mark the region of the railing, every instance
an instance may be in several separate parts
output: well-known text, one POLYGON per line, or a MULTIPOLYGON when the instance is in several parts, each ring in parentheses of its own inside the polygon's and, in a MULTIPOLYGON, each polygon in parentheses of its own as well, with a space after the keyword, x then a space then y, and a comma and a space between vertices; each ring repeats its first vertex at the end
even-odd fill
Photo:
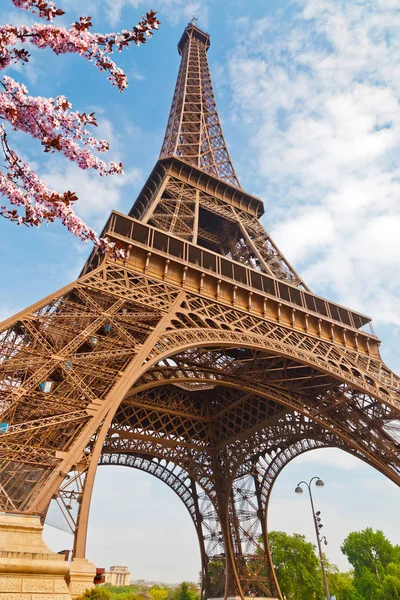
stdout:
POLYGON ((235 261, 163 232, 153 227, 121 214, 113 211, 103 231, 102 236, 109 234, 129 239, 147 248, 153 248, 159 252, 209 271, 224 278, 241 284, 275 297, 311 312, 318 314, 353 328, 363 330, 375 336, 369 317, 351 310, 308 292, 264 274, 257 270, 235 261))

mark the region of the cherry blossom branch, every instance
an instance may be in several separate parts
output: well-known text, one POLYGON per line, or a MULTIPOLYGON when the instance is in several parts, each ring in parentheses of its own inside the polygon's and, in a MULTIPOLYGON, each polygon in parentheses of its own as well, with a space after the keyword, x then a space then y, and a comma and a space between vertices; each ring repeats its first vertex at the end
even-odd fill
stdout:
MULTIPOLYGON (((56 54, 75 53, 80 55, 92 62, 102 71, 109 71, 109 79, 121 92, 128 86, 126 74, 115 63, 109 55, 127 48, 133 44, 137 46, 146 42, 152 35, 152 30, 158 29, 159 22, 154 11, 149 11, 132 30, 124 30, 119 33, 99 34, 88 31, 92 25, 90 17, 82 17, 67 29, 49 24, 35 24, 31 26, 19 26, 7 25, 0 27, 0 70, 18 61, 29 62, 29 53, 23 48, 13 48, 18 43, 25 44, 29 42, 40 49, 49 48, 56 54)), ((15 3, 23 0, 11 0, 15 3)), ((32 0, 24 0, 25 4, 32 0)))
POLYGON ((99 170, 100 175, 122 173, 122 164, 112 162, 108 165, 97 157, 93 155, 89 149, 81 147, 78 142, 103 153, 109 149, 108 141, 95 139, 85 127, 86 124, 97 125, 93 112, 89 116, 85 113, 70 112, 71 104, 64 96, 59 96, 55 99, 29 96, 26 87, 5 75, 2 82, 0 79, 0 85, 4 88, 5 92, 0 93, 0 118, 9 122, 15 130, 25 131, 35 138, 40 140, 46 152, 52 152, 59 151, 83 169, 93 168, 99 170))
POLYGON ((16 7, 30 12, 48 20, 52 20, 56 16, 60 16, 66 13, 62 9, 57 9, 54 3, 50 1, 42 0, 11 0, 16 7))
MULTIPOLYGON (((120 258, 125 254, 119 244, 100 238, 73 210, 78 197, 71 191, 60 193, 51 189, 10 147, 4 124, 9 124, 13 129, 25 132, 40 141, 44 148, 44 152, 59 152, 83 169, 97 169, 100 175, 122 174, 123 168, 122 163, 104 162, 91 151, 106 152, 109 148, 108 142, 94 137, 86 126, 98 126, 94 114, 71 112, 72 106, 65 96, 59 96, 54 99, 28 95, 27 87, 6 75, 0 81, 0 119, 5 123, 0 126, 0 145, 5 161, 4 167, 0 172, 0 193, 7 198, 12 208, 0 205, 0 215, 20 225, 35 226, 59 220, 72 233, 84 241, 92 241, 103 251, 120 258)), ((122 92, 127 86, 126 74, 108 56, 133 44, 138 46, 146 41, 159 24, 154 12, 150 10, 133 29, 111 34, 94 34, 88 31, 92 25, 90 17, 81 17, 68 29, 48 24, 35 24, 31 26, 18 26, 8 25, 0 27, 0 71, 17 62, 27 63, 30 59, 27 50, 16 46, 30 43, 41 49, 50 48, 57 54, 76 53, 94 63, 96 67, 109 73, 108 79, 122 92)), ((33 13, 49 21, 65 13, 49 0, 11 0, 16 7, 33 13)))
POLYGON ((19 225, 34 226, 39 226, 44 223, 54 222, 57 218, 74 235, 78 237, 83 241, 93 241, 103 252, 110 252, 115 258, 123 258, 124 252, 119 245, 106 239, 98 237, 95 231, 84 222, 73 210, 73 205, 78 199, 74 192, 59 193, 49 188, 30 168, 28 164, 22 161, 10 147, 4 128, 0 128, 0 137, 1 145, 6 162, 7 176, 0 171, 0 192, 8 198, 11 205, 24 208, 25 214, 21 215, 16 208, 10 209, 4 206, 0 206, 0 214, 19 225))

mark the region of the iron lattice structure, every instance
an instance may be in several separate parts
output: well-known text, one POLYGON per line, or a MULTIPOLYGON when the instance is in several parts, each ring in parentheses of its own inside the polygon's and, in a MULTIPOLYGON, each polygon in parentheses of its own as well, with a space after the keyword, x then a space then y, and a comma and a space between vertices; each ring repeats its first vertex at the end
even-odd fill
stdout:
POLYGON ((203 598, 227 595, 281 597, 268 547, 267 514, 271 489, 282 468, 298 454, 320 447, 338 447, 360 458, 400 484, 399 378, 386 367, 379 354, 379 339, 365 330, 370 318, 312 294, 260 224, 263 202, 241 190, 227 150, 218 116, 207 61, 208 35, 189 23, 178 45, 182 60, 161 156, 128 215, 113 212, 102 234, 121 243, 127 251, 123 262, 93 252, 77 280, 1 324, 1 365, 0 509, 9 512, 45 515, 52 497, 56 499, 75 537, 74 556, 84 558, 91 494, 98 465, 123 465, 143 470, 164 481, 182 499, 195 525, 201 550, 203 598))

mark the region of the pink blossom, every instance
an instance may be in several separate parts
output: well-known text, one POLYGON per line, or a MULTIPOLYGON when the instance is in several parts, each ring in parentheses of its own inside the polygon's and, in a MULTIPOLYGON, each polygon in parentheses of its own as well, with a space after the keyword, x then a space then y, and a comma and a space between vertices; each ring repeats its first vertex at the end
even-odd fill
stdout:
MULTIPOLYGON (((124 252, 116 243, 102 239, 74 213, 74 204, 78 199, 75 193, 69 191, 62 193, 51 190, 9 146, 5 123, 15 130, 23 131, 40 140, 45 152, 51 153, 60 152, 83 169, 96 169, 101 176, 123 173, 122 163, 105 162, 92 153, 91 149, 105 153, 109 148, 108 141, 95 138, 86 126, 97 126, 94 114, 73 112, 71 104, 64 95, 54 99, 29 95, 26 86, 5 75, 0 81, 0 120, 4 121, 0 126, 0 142, 5 160, 5 169, 0 172, 0 193, 8 199, 10 207, 0 206, 0 214, 20 225, 35 226, 59 220, 75 235, 85 241, 92 241, 104 252, 110 252, 117 258, 123 257, 124 252)), ((109 55, 128 47, 132 44, 139 45, 152 35, 152 31, 158 28, 159 22, 151 10, 132 30, 125 30, 120 33, 96 34, 90 32, 91 22, 90 17, 82 17, 67 29, 49 24, 38 23, 31 26, 19 26, 7 25, 0 27, 0 71, 17 62, 29 62, 29 55, 24 46, 31 43, 40 49, 51 48, 56 54, 75 53, 81 55, 101 70, 109 73, 108 79, 122 92, 127 86, 127 78, 122 69, 118 68, 109 55)), ((65 13, 52 2, 45 0, 11 0, 16 7, 31 12, 48 21, 65 13)))

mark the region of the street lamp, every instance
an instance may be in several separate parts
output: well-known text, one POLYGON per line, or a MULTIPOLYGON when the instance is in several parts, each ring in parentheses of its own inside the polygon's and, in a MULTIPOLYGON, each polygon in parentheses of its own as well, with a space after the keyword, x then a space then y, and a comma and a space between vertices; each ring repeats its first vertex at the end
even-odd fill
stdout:
POLYGON ((325 591, 326 596, 327 600, 331 600, 323 557, 321 545, 322 541, 327 545, 327 541, 325 536, 320 536, 320 531, 323 526, 321 522, 320 511, 316 512, 314 506, 311 489, 312 484, 315 480, 315 486, 319 488, 324 487, 324 482, 318 477, 313 477, 308 483, 304 481, 299 482, 295 489, 295 494, 302 494, 303 490, 302 485, 304 484, 308 488, 314 523, 320 559, 321 568, 322 572, 325 591))

